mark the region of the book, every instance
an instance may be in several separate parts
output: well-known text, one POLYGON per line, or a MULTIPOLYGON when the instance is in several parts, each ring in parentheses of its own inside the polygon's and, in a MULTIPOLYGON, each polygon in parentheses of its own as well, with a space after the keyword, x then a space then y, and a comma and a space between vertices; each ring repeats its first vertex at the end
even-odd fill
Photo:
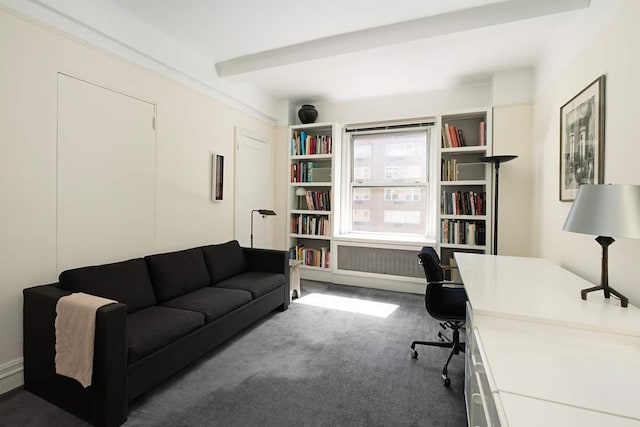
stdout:
POLYGON ((466 146, 466 144, 464 140, 463 134, 461 129, 456 129, 457 131, 458 141, 460 145, 458 146, 462 147, 466 146))
POLYGON ((459 142, 457 136, 457 130, 455 126, 453 126, 449 125, 448 128, 450 133, 451 145, 454 149, 460 147, 459 142))
POLYGON ((443 148, 451 148, 452 146, 450 136, 449 127, 448 123, 443 126, 442 134, 443 138, 443 148))

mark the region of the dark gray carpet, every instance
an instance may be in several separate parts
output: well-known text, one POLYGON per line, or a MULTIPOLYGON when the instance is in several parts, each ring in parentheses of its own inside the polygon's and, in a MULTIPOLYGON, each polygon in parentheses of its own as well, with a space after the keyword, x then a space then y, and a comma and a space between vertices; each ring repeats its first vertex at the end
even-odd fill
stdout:
MULTIPOLYGON (((451 388, 444 388, 439 375, 449 350, 430 347, 418 347, 419 359, 414 361, 409 354, 410 342, 415 339, 434 339, 438 329, 437 322, 429 317, 424 308, 423 296, 303 281, 302 295, 317 292, 396 304, 400 307, 386 319, 293 303, 285 313, 276 312, 131 404, 127 426, 466 426, 463 391, 464 355, 455 356, 450 364, 451 388)), ((0 425, 49 426, 84 426, 83 422, 21 389, 0 398, 0 425)))

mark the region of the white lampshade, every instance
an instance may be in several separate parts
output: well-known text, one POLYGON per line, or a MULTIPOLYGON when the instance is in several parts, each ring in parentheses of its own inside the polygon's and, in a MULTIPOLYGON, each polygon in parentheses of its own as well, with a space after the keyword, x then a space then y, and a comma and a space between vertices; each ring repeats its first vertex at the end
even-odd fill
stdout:
POLYGON ((295 192, 296 196, 305 196, 306 194, 306 189, 303 187, 298 187, 295 192))
POLYGON ((580 187, 562 230, 578 233, 600 236, 640 239, 640 185, 625 185, 602 184, 598 185, 584 185, 580 187))

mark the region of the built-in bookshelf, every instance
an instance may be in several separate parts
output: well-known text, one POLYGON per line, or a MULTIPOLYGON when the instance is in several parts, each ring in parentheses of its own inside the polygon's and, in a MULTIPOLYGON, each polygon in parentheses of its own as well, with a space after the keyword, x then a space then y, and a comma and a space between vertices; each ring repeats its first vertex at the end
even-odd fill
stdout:
POLYGON ((486 109, 441 115, 440 128, 440 179, 438 188, 440 195, 440 208, 438 218, 438 238, 442 264, 452 264, 454 252, 463 252, 486 253, 490 252, 491 202, 491 165, 480 161, 481 158, 492 154, 491 128, 491 109, 486 109))
POLYGON ((301 260, 301 277, 322 279, 322 273, 330 273, 333 266, 331 250, 334 212, 334 187, 337 170, 336 155, 339 151, 340 132, 337 123, 315 123, 311 124, 290 126, 289 135, 288 213, 288 239, 290 251, 290 258, 301 260))

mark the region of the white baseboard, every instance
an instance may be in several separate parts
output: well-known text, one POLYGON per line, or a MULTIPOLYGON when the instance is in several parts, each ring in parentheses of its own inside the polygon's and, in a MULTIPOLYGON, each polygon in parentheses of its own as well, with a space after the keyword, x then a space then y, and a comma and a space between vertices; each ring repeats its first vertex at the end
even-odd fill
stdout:
POLYGON ((24 383, 23 369, 24 371, 23 358, 18 358, 0 365, 0 395, 23 385, 24 383))

